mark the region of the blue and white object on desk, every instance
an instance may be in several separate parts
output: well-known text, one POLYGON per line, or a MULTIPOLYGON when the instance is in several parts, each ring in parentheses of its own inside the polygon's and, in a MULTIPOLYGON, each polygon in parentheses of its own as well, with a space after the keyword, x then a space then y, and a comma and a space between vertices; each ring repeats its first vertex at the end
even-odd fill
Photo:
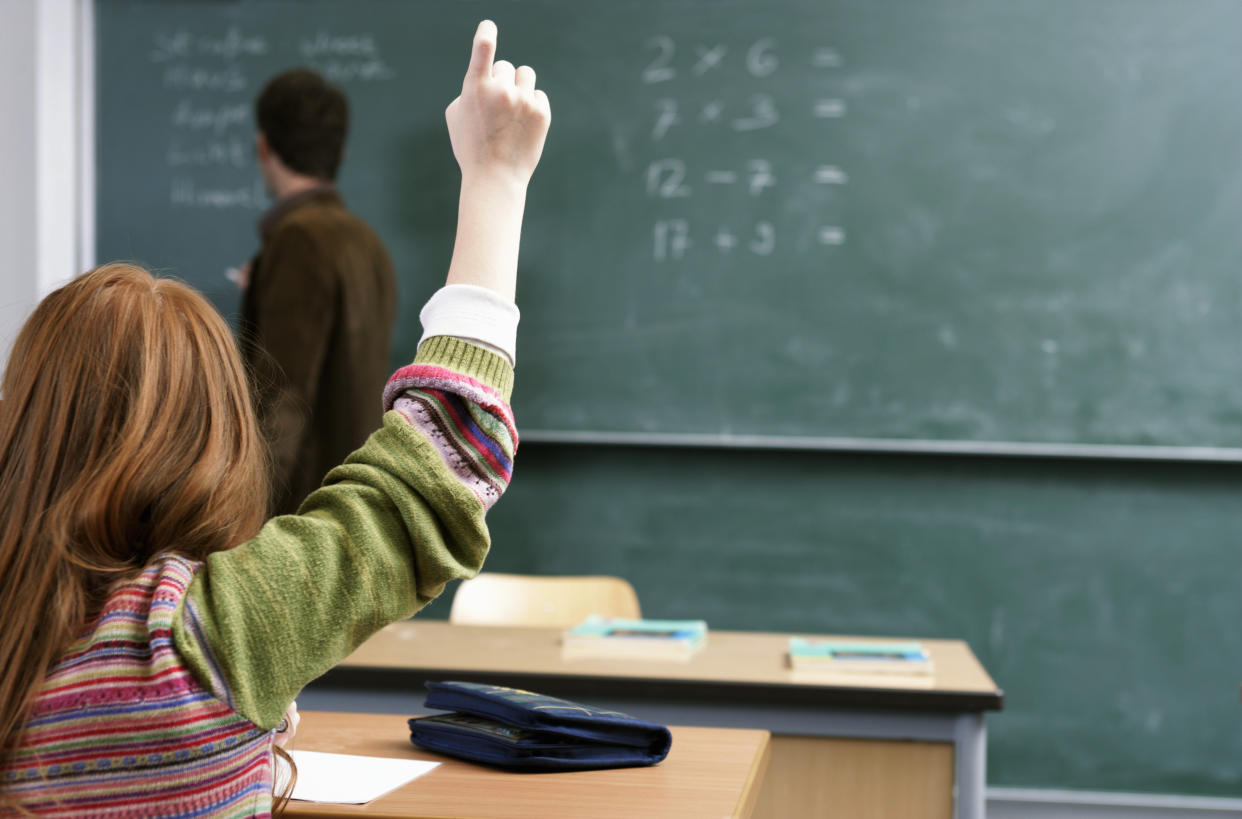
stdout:
POLYGON ((562 643, 562 655, 564 659, 611 659, 688 660, 706 644, 707 626, 703 620, 665 620, 592 617, 564 633, 562 643))
POLYGON ((661 724, 641 720, 624 713, 508 687, 455 681, 429 682, 425 707, 452 711, 447 714, 409 719, 412 742, 422 748, 468 760, 509 768, 536 771, 561 771, 654 765, 666 758, 672 743, 670 730, 661 724))
POLYGON ((931 674, 933 670, 932 659, 920 643, 914 641, 896 642, 861 642, 841 640, 823 640, 791 637, 789 643, 790 666, 797 671, 821 671, 826 673, 903 674, 931 674))

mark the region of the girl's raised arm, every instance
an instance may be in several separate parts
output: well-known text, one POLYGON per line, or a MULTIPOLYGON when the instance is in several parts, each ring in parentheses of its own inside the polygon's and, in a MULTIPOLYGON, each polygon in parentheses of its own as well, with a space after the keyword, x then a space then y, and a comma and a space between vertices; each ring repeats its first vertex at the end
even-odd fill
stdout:
POLYGON ((264 729, 276 726, 290 701, 304 685, 340 661, 375 630, 411 614, 442 592, 446 582, 478 573, 491 542, 483 516, 508 485, 517 437, 507 401, 512 387, 512 351, 488 338, 510 336, 517 323, 513 305, 519 241, 527 185, 541 154, 550 119, 547 97, 536 88, 534 71, 495 60, 497 28, 488 20, 478 26, 461 95, 449 105, 446 115, 454 152, 462 172, 458 230, 445 291, 485 289, 501 307, 485 314, 478 332, 454 332, 451 309, 440 311, 437 330, 429 326, 414 363, 395 374, 385 392, 385 424, 305 501, 297 515, 270 520, 255 538, 230 551, 212 554, 191 584, 174 630, 175 645, 200 680, 241 714, 264 729), (479 338, 483 347, 462 339, 479 338), (513 328, 494 327, 511 320, 513 328))

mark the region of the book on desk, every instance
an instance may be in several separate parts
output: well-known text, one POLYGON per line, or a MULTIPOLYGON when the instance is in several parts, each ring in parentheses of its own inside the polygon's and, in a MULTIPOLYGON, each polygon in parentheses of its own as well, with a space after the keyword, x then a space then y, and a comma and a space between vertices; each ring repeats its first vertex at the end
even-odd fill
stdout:
POLYGON ((562 656, 564 660, 587 659, 632 659, 686 661, 703 649, 707 638, 707 624, 701 620, 665 620, 592 617, 562 634, 562 656))
POLYGON ((789 637, 789 659, 792 670, 802 672, 822 672, 828 674, 864 674, 931 675, 934 670, 932 659, 923 646, 915 641, 881 641, 863 642, 843 640, 830 640, 789 637))

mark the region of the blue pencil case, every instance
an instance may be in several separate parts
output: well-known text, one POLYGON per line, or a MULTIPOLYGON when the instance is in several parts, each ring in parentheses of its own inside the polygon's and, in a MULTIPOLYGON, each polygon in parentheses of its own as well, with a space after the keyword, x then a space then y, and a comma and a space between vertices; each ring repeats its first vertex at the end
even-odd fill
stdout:
POLYGON ((451 756, 517 770, 540 771, 576 770, 653 765, 665 759, 671 746, 671 734, 665 726, 637 719, 629 715, 518 689, 463 682, 427 682, 426 707, 453 713, 409 719, 412 741, 416 746, 451 756))

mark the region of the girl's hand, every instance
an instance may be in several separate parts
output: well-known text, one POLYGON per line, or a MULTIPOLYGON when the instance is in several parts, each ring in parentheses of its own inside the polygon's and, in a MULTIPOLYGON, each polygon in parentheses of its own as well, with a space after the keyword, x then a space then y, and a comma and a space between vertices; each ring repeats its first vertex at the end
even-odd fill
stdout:
POLYGON ((475 35, 470 63, 464 79, 461 94, 447 107, 446 116, 453 150, 465 182, 473 177, 496 177, 526 186, 539 160, 550 123, 550 105, 545 93, 535 87, 535 72, 528 66, 515 67, 507 61, 494 61, 498 33, 494 22, 485 19, 479 25, 475 35))

